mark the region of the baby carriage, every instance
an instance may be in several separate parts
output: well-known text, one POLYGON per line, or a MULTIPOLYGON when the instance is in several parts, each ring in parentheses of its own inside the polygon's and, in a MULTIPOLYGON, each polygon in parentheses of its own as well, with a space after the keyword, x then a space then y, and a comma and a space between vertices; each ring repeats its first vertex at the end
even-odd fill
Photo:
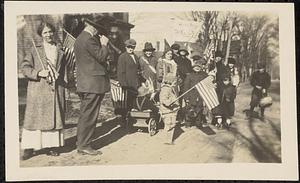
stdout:
MULTIPOLYGON (((159 112, 158 93, 154 91, 151 87, 149 89, 149 82, 145 82, 148 84, 143 84, 138 90, 138 95, 134 103, 133 108, 132 110, 128 112, 127 117, 127 128, 130 127, 146 127, 148 130, 149 135, 152 136, 156 134, 158 130, 159 126, 159 124, 161 121, 161 117, 159 112)), ((113 87, 111 91, 112 95, 113 104, 115 108, 116 109, 125 108, 126 104, 126 91, 123 91, 121 87, 113 87), (115 96, 120 96, 118 97, 113 97, 115 96)))

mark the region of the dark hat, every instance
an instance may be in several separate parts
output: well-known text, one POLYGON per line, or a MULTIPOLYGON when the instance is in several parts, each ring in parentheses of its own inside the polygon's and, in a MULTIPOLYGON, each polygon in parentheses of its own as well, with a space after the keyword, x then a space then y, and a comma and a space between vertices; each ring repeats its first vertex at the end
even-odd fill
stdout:
POLYGON ((181 52, 184 52, 184 55, 182 56, 186 56, 190 54, 189 53, 186 49, 180 49, 179 52, 180 55, 182 55, 181 52))
POLYGON ((125 46, 136 46, 136 41, 133 39, 129 39, 125 41, 125 46))
POLYGON ((266 65, 265 63, 258 63, 257 66, 258 69, 265 69, 266 65))
POLYGON ((228 64, 236 64, 236 60, 233 58, 228 58, 228 64))
POLYGON ((171 49, 178 50, 180 49, 180 45, 178 44, 173 44, 171 47, 171 49))
POLYGON ((96 17, 94 21, 88 18, 84 18, 84 22, 88 23, 89 24, 95 28, 102 34, 107 35, 108 31, 103 21, 103 17, 98 17, 97 19, 96 17))
POLYGON ((202 57, 199 55, 196 55, 192 56, 192 58, 195 62, 195 60, 200 60, 202 57))
POLYGON ((144 52, 147 51, 154 51, 157 49, 153 48, 152 43, 148 42, 146 42, 144 46, 143 52, 144 50, 144 52))
POLYGON ((199 60, 195 61, 193 67, 199 66, 203 65, 207 63, 205 59, 201 58, 199 60))
POLYGON ((231 77, 229 73, 224 73, 222 76, 222 80, 224 81, 225 80, 231 80, 231 77))
POLYGON ((215 53, 215 57, 223 57, 223 55, 221 51, 216 51, 215 53))

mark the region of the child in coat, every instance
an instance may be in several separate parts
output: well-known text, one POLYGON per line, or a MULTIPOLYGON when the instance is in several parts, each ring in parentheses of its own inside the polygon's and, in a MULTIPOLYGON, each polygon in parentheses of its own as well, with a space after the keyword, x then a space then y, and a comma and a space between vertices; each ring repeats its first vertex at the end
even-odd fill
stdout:
POLYGON ((160 108, 162 119, 164 123, 164 129, 166 136, 166 140, 165 144, 170 145, 174 144, 173 143, 173 135, 176 122, 177 111, 179 110, 179 102, 177 101, 172 104, 172 103, 177 97, 177 93, 175 89, 176 85, 176 79, 174 76, 168 75, 164 78, 164 79, 162 83, 159 97, 160 101, 160 108))
POLYGON ((216 127, 222 128, 223 124, 227 126, 228 128, 231 124, 231 118, 234 114, 235 108, 234 101, 236 97, 236 89, 233 85, 230 80, 230 75, 226 76, 223 77, 222 82, 218 85, 217 92, 220 104, 219 107, 219 114, 217 117, 216 115, 217 121, 216 127))

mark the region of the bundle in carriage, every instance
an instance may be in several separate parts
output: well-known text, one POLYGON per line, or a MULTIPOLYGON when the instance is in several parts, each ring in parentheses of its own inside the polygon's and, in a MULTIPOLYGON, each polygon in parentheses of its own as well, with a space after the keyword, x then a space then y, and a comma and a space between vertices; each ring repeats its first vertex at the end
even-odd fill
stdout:
MULTIPOLYGON (((126 122, 126 127, 128 128, 132 127, 147 128, 149 135, 152 136, 156 134, 158 130, 161 119, 159 108, 158 98, 159 94, 150 89, 147 85, 143 85, 139 88, 137 97, 135 100, 132 111, 128 111, 126 122)), ((122 89, 121 87, 116 84, 112 84, 111 93, 113 105, 117 114, 120 111, 126 111, 127 105, 127 91, 122 89)))

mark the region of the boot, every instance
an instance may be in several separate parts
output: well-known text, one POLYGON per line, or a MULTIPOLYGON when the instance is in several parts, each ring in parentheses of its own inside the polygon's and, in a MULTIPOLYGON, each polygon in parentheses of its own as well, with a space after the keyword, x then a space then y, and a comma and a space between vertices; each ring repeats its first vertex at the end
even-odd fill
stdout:
POLYGON ((222 118, 221 117, 217 118, 216 128, 217 126, 220 130, 223 126, 222 122, 222 118))
POLYGON ((261 118, 260 116, 261 121, 265 121, 264 114, 265 108, 261 107, 260 111, 261 109, 261 118))
POLYGON ((34 154, 34 150, 32 149, 25 149, 23 153, 22 160, 27 160, 31 158, 31 156, 32 158, 34 154))
POLYGON ((251 106, 249 112, 248 117, 249 119, 253 118, 254 108, 255 107, 251 106))
POLYGON ((173 145, 174 143, 173 144, 173 139, 174 127, 170 128, 172 129, 165 129, 166 136, 166 140, 164 144, 169 145, 173 145))

